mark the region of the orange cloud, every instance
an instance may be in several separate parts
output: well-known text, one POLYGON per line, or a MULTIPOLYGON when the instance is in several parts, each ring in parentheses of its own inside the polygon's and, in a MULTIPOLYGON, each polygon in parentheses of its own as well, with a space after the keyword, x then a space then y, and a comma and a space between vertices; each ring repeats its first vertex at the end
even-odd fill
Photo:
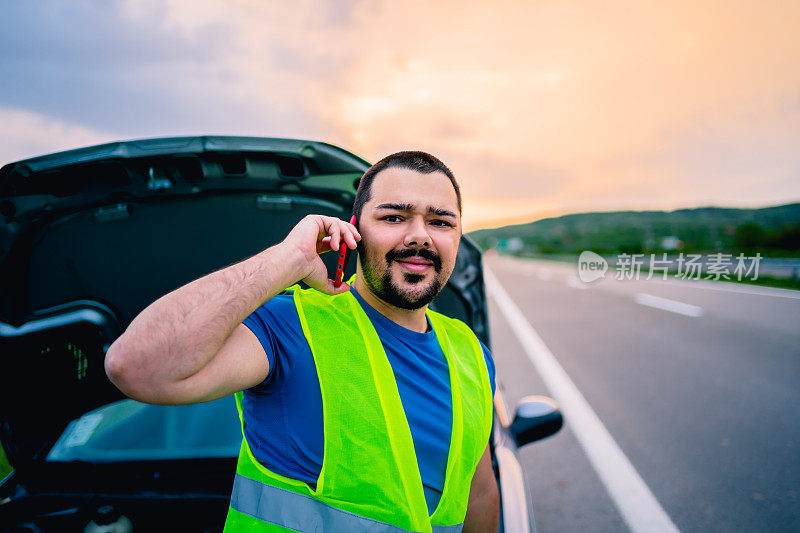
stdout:
MULTIPOLYGON (((70 138, 94 138, 96 129, 110 133, 101 140, 171 134, 237 134, 311 138, 339 144, 373 161, 398 149, 423 149, 439 156, 454 170, 462 185, 466 228, 547 214, 599 209, 673 208, 695 205, 761 205, 800 200, 800 152, 796 147, 800 124, 800 2, 606 2, 350 1, 299 0, 291 3, 242 0, 229 2, 126 0, 111 10, 120 24, 151 30, 148 38, 184 47, 170 62, 158 63, 153 57, 135 66, 110 62, 105 79, 129 80, 149 90, 143 98, 135 90, 120 97, 142 117, 173 105, 182 111, 159 121, 157 116, 133 126, 127 123, 75 124, 49 117, 32 107, 29 115, 8 115, 0 129, 23 150, 41 137, 65 144, 70 138), (52 133, 59 128, 77 132, 66 136, 52 133)), ((53 61, 45 57, 38 66, 46 72, 53 61)))
POLYGON ((483 222, 507 214, 509 208, 520 209, 520 196, 527 196, 528 212, 562 208, 675 207, 696 203, 747 203, 755 194, 762 203, 800 198, 800 185, 787 186, 787 175, 797 175, 800 157, 782 148, 800 134, 800 38, 796 30, 800 4, 701 4, 517 2, 513 3, 405 3, 360 4, 355 19, 359 45, 340 91, 335 91, 320 109, 350 146, 373 160, 394 149, 411 146, 449 155, 448 163, 458 168, 465 188, 465 207, 484 214, 483 222), (499 186, 508 193, 506 205, 494 198, 494 216, 482 199, 487 187, 499 186), (498 174, 478 160, 516 169, 498 174), (744 153, 751 155, 742 167, 727 164, 744 153), (541 169, 560 185, 551 187, 541 169))

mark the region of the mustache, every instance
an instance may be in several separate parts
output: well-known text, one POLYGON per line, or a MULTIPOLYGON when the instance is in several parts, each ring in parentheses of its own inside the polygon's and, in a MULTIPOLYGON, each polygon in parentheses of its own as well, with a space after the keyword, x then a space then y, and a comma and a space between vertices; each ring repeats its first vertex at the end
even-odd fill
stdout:
POLYGON ((399 260, 411 257, 418 256, 428 260, 432 262, 434 267, 437 272, 441 269, 442 263, 441 258, 436 253, 426 249, 406 249, 404 250, 392 250, 386 253, 386 257, 387 263, 391 263, 392 261, 399 260))

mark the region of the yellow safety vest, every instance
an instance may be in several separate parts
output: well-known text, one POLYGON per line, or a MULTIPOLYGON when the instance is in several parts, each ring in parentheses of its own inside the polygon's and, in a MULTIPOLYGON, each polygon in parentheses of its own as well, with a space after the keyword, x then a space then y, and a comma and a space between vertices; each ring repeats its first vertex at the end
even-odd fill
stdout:
MULTIPOLYGON (((258 462, 244 436, 242 442, 224 533, 252 531, 351 532, 459 532, 466 514, 471 479, 489 438, 492 420, 492 396, 486 365, 480 344, 472 331, 462 322, 428 310, 429 318, 448 363, 452 396, 452 429, 443 494, 433 514, 429 516, 411 434, 391 367, 376 331, 355 297, 348 292, 333 296, 311 289, 303 290, 296 285, 291 288, 303 331, 313 354, 322 394, 324 437, 324 451, 321 471, 315 490, 304 482, 286 477, 271 471, 258 462)), ((235 395, 243 430, 242 392, 235 395)))

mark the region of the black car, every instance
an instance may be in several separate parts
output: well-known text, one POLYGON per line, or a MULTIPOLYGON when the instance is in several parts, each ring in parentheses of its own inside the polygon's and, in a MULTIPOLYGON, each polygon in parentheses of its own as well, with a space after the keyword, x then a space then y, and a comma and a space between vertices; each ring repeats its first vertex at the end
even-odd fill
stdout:
MULTIPOLYGON (((370 164, 355 155, 330 144, 300 140, 235 137, 187 137, 120 142, 57 153, 4 165, 0 171, 0 344, 1 359, 0 437, 5 455, 0 455, 0 531, 219 531, 224 523, 242 434, 233 398, 186 406, 152 406, 128 399, 108 381, 102 361, 108 348, 138 313, 159 297, 195 279, 250 257, 282 239, 303 216, 313 213, 349 218, 356 182, 370 164)), ((553 401, 542 397, 525 399, 511 422, 499 387, 496 397, 492 453, 502 501, 501 531, 533 530, 532 508, 516 453, 517 447, 557 432, 561 425, 561 414, 553 401)), ((490 343, 480 249, 464 236, 451 280, 430 307, 465 321, 488 347, 490 343)), ((354 254, 350 254, 346 277, 355 270, 354 254)), ((324 256, 332 273, 336 253, 324 256)))

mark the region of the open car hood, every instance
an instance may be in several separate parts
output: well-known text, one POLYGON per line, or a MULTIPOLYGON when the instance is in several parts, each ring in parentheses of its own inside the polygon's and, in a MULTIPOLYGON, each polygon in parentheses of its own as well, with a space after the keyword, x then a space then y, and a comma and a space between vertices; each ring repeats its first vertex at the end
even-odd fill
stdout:
MULTIPOLYGON (((14 467, 44 459, 71 421, 96 408, 124 398, 105 376, 103 362, 106 350, 137 314, 159 297, 195 279, 245 259, 282 240, 303 215, 318 213, 349 219, 357 180, 370 165, 354 154, 325 143, 300 140, 242 137, 183 137, 113 143, 39 157, 5 165, 0 171, 0 355, 4 378, 0 391, 0 439, 14 467)), ((455 272, 431 308, 467 322, 485 344, 489 343, 480 249, 469 239, 462 236, 455 272)), ((350 254, 344 276, 355 272, 355 254, 350 254)), ((332 273, 337 254, 322 256, 332 273)))

